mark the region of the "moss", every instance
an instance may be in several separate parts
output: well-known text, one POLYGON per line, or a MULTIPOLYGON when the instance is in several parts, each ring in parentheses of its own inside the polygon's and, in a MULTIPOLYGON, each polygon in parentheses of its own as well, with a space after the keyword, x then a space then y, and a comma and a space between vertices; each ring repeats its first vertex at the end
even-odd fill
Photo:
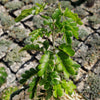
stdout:
POLYGON ((5 70, 5 68, 0 66, 0 86, 6 82, 7 74, 5 70))
POLYGON ((31 41, 31 37, 27 37, 24 41, 25 45, 33 43, 31 41))
POLYGON ((11 0, 0 0, 1 3, 4 4, 8 2, 9 1, 11 0))
POLYGON ((89 17, 88 20, 89 24, 92 25, 100 24, 100 18, 96 15, 89 17))
POLYGON ((98 75, 90 74, 88 77, 84 87, 83 92, 82 92, 84 96, 85 96, 90 100, 96 100, 98 97, 100 100, 100 77, 98 75))
POLYGON ((82 29, 80 29, 79 32, 79 38, 84 39, 88 36, 88 32, 86 30, 82 29))
POLYGON ((64 10, 67 6, 67 8, 72 9, 73 9, 73 7, 69 1, 61 1, 61 6, 64 10))
POLYGON ((1 39, 0 42, 0 55, 2 55, 2 53, 7 52, 8 49, 12 43, 12 42, 7 40, 1 39))
POLYGON ((34 0, 34 3, 38 3, 40 4, 44 1, 42 0, 34 0))
POLYGON ((10 33, 8 35, 12 37, 18 41, 22 41, 23 39, 27 37, 25 33, 25 30, 17 27, 12 27, 14 28, 10 29, 10 33))
POLYGON ((50 4, 51 3, 56 3, 58 1, 56 0, 46 0, 46 2, 50 4))
POLYGON ((42 3, 44 1, 42 0, 21 0, 27 4, 32 3, 42 3))
POLYGON ((84 11, 81 7, 77 7, 74 12, 77 13, 80 18, 84 18, 87 14, 86 15, 86 11, 84 11))
POLYGON ((55 10, 55 8, 53 7, 48 7, 46 11, 45 12, 46 15, 51 16, 52 14, 55 10))
POLYGON ((34 0, 21 0, 27 4, 32 3, 34 3, 34 0))
POLYGON ((73 40, 72 42, 72 46, 74 49, 77 48, 80 42, 77 40, 73 40))
POLYGON ((7 14, 1 13, 0 14, 1 25, 3 26, 3 29, 9 29, 9 27, 15 23, 14 19, 7 14))
POLYGON ((5 6, 6 8, 10 10, 10 11, 19 9, 20 8, 24 5, 24 3, 20 1, 12 1, 5 4, 5 6))
POLYGON ((21 62, 21 57, 25 56, 24 55, 21 51, 21 53, 19 53, 20 48, 18 47, 14 48, 11 52, 8 53, 4 59, 7 63, 8 62, 9 65, 11 65, 15 62, 21 62))
POLYGON ((36 16, 33 17, 33 25, 37 28, 42 28, 43 22, 44 19, 41 17, 36 15, 36 16))
POLYGON ((1 39, 0 42, 0 47, 3 46, 9 47, 9 46, 12 42, 7 40, 1 39))
POLYGON ((2 96, 0 98, 2 100, 10 100, 10 95, 19 88, 17 87, 10 87, 6 89, 2 92, 2 96))

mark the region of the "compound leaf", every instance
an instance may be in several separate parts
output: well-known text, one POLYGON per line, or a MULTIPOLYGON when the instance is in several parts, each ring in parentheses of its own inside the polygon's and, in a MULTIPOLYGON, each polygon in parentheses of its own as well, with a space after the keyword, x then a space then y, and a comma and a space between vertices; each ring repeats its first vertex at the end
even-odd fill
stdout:
POLYGON ((62 86, 64 89, 67 95, 68 94, 72 94, 74 91, 75 88, 76 90, 76 85, 74 85, 74 83, 72 81, 66 82, 66 80, 63 80, 62 82, 62 86))
POLYGON ((53 19, 57 19, 59 15, 63 14, 62 13, 60 9, 56 9, 54 13, 53 12, 52 17, 53 19))
POLYGON ((20 81, 21 84, 24 84, 27 80, 28 79, 35 75, 36 75, 37 71, 37 70, 33 68, 29 68, 31 69, 24 72, 26 73, 22 74, 22 79, 20 81))
POLYGON ((57 54, 57 58, 59 61, 59 62, 62 67, 63 71, 65 74, 66 78, 69 78, 70 75, 75 75, 76 74, 75 70, 72 66, 72 64, 68 62, 70 58, 68 57, 70 56, 66 55, 66 53, 62 51, 59 51, 57 54))
POLYGON ((54 89, 53 94, 53 95, 55 98, 60 97, 64 94, 64 90, 62 88, 60 84, 53 86, 53 91, 54 89))
POLYGON ((23 10, 20 15, 16 18, 15 19, 16 22, 19 22, 20 21, 24 18, 31 14, 32 14, 33 6, 32 8, 23 10))
POLYGON ((43 49, 39 47, 39 45, 38 44, 34 45, 35 44, 31 44, 27 45, 24 45, 26 46, 21 49, 20 50, 19 52, 26 50, 32 50, 43 51, 43 49))
POLYGON ((40 65, 38 67, 39 70, 38 75, 41 76, 44 74, 48 66, 50 57, 50 52, 46 51, 48 52, 45 52, 45 53, 41 58, 39 62, 40 62, 40 65))
POLYGON ((81 19, 79 18, 77 14, 74 14, 73 11, 72 13, 70 9, 66 8, 64 13, 64 17, 65 16, 69 18, 72 18, 77 24, 82 25, 81 19))
POLYGON ((37 89, 37 85, 39 81, 40 78, 38 77, 34 77, 32 81, 29 85, 30 86, 28 90, 30 92, 31 92, 30 96, 28 96, 32 99, 35 95, 37 89))
POLYGON ((61 50, 70 56, 72 56, 76 53, 75 52, 71 47, 70 45, 66 45, 65 42, 63 45, 62 43, 59 47, 60 51, 61 50))

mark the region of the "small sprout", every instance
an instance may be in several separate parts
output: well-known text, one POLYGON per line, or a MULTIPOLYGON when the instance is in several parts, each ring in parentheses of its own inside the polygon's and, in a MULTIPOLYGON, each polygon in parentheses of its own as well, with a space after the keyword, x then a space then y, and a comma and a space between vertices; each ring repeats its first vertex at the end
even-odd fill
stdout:
POLYGON ((4 67, 0 67, 0 88, 1 86, 1 85, 5 83, 6 82, 7 74, 4 67))
POLYGON ((2 92, 2 96, 0 98, 2 100, 10 100, 10 95, 18 89, 18 87, 9 87, 2 92))

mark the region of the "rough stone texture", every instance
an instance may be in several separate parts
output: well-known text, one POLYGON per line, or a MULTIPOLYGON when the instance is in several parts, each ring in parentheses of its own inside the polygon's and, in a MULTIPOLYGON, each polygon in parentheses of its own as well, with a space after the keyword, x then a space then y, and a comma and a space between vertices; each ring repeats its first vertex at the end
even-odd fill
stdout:
MULTIPOLYGON (((19 61, 14 58, 18 56, 13 56, 14 57, 9 56, 8 58, 10 58, 11 60, 7 59, 9 60, 6 59, 7 55, 10 55, 15 47, 17 47, 22 48, 25 44, 29 44, 32 42, 28 41, 31 39, 28 36, 31 31, 37 27, 38 28, 40 28, 42 23, 43 23, 43 19, 38 15, 33 17, 32 15, 29 16, 23 19, 22 21, 15 24, 14 20, 15 16, 18 16, 21 12, 22 10, 30 8, 34 5, 35 2, 42 2, 42 0, 22 0, 22 3, 25 5, 19 9, 18 7, 14 12, 9 13, 9 9, 4 7, 6 2, 11 0, 0 0, 0 67, 2 66, 6 68, 7 74, 8 72, 7 82, 0 87, 0 92, 4 90, 3 89, 7 88, 10 86, 18 86, 19 83, 18 82, 21 78, 21 74, 25 72, 27 70, 31 68, 35 68, 38 64, 38 60, 40 59, 42 54, 35 51, 29 52, 21 52, 24 53, 24 56, 17 58, 21 61, 19 61), (19 35, 14 33, 11 36, 10 33, 12 28, 14 28, 16 27, 21 29, 25 31, 19 35), (12 61, 12 58, 14 60, 13 64, 9 65, 10 61, 12 61)), ((76 77, 76 80, 74 77, 73 79, 75 82, 77 86, 77 88, 80 92, 84 87, 84 85, 90 71, 91 72, 100 75, 100 30, 100 18, 99 20, 100 14, 100 0, 95 0, 95 3, 93 7, 89 8, 85 6, 85 3, 79 6, 80 7, 73 8, 73 7, 70 2, 68 3, 67 1, 63 1, 59 0, 63 3, 62 4, 66 2, 66 4, 61 6, 64 8, 68 5, 69 8, 75 12, 79 14, 79 15, 82 19, 83 25, 81 26, 79 26, 79 40, 74 39, 72 45, 76 52, 74 57, 72 58, 76 61, 81 64, 81 68, 79 69, 78 74, 76 77), (89 21, 93 23, 95 23, 93 25, 89 23, 89 21)), ((30 95, 25 91, 24 93, 24 91, 17 95, 12 99, 15 100, 30 100, 28 96, 30 95)), ((46 14, 51 15, 55 8, 52 4, 46 11, 47 11, 46 14)), ((56 3, 56 0, 50 0, 46 1, 49 2, 56 3)), ((37 39, 40 41, 44 41, 45 40, 41 38, 37 39)), ((70 0, 74 2, 78 0, 70 0)), ((20 0, 13 0, 17 2, 20 0)), ((78 100, 83 100, 81 99, 75 99, 78 100)), ((33 42, 36 43, 36 42, 37 41, 33 42)), ((18 55, 18 51, 17 54, 18 55)))

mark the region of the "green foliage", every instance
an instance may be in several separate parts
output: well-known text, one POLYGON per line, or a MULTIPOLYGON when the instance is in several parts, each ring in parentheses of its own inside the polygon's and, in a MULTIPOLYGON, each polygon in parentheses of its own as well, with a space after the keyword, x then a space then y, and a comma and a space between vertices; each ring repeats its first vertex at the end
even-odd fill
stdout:
POLYGON ((59 47, 60 51, 61 50, 70 56, 72 56, 76 53, 75 52, 71 47, 70 45, 66 45, 65 42, 63 45, 62 43, 59 47))
POLYGON ((30 78, 37 73, 37 70, 33 68, 30 68, 30 70, 24 72, 26 73, 22 74, 22 79, 20 81, 21 84, 24 84, 27 80, 28 79, 30 78))
POLYGON ((61 97, 63 95, 64 91, 61 86, 61 84, 60 84, 53 86, 53 88, 54 92, 53 90, 53 96, 57 98, 57 97, 61 97))
POLYGON ((27 45, 20 50, 20 52, 24 50, 32 50, 43 51, 43 48, 40 48, 38 44, 35 45, 31 44, 29 45, 27 45))
POLYGON ((34 97, 36 92, 37 86, 38 83, 40 78, 38 77, 34 77, 32 81, 29 85, 30 87, 28 91, 31 92, 30 97, 31 98, 33 98, 34 97))
POLYGON ((15 87, 10 87, 6 89, 3 91, 1 98, 0 96, 0 99, 3 100, 10 100, 10 95, 19 88, 15 87))
MULTIPOLYGON (((39 62, 40 62, 39 66, 38 67, 39 71, 38 74, 39 76, 43 76, 47 70, 48 67, 46 66, 49 66, 50 56, 50 52, 48 51, 46 52, 45 53, 41 58, 39 62)), ((50 67, 51 67, 51 66, 50 65, 50 67)))
POLYGON ((32 15, 36 15, 42 11, 43 11, 43 10, 45 6, 45 4, 37 4, 38 7, 35 6, 29 9, 26 9, 21 12, 21 14, 14 20, 17 22, 21 21, 21 20, 29 15, 34 14, 32 15))
POLYGON ((6 82, 7 74, 4 67, 0 67, 0 86, 4 83, 6 82))
POLYGON ((75 91, 73 90, 77 87, 73 84, 73 82, 69 80, 69 77, 72 75, 76 75, 76 73, 80 65, 73 61, 70 56, 72 56, 76 53, 75 52, 72 48, 71 43, 72 45, 72 36, 74 36, 77 40, 78 38, 78 29, 77 24, 81 25, 82 23, 80 18, 78 18, 78 15, 73 13, 72 11, 67 8, 65 10, 61 9, 59 3, 58 5, 58 9, 57 7, 49 17, 48 13, 46 16, 44 13, 39 13, 44 10, 43 9, 45 4, 41 5, 42 4, 37 4, 38 7, 33 7, 30 11, 29 9, 29 13, 27 15, 27 10, 25 11, 24 9, 24 17, 23 14, 23 10, 20 16, 19 14, 20 17, 16 17, 17 21, 19 21, 21 20, 33 12, 33 15, 41 14, 39 15, 44 19, 42 27, 34 30, 30 33, 31 39, 30 39, 32 44, 29 44, 22 48, 20 51, 27 50, 37 50, 42 52, 43 54, 40 60, 39 59, 39 64, 36 68, 37 71, 35 73, 33 70, 33 74, 27 76, 27 73, 31 73, 30 70, 24 73, 26 74, 22 75, 21 83, 25 83, 27 79, 28 79, 33 76, 33 79, 31 83, 30 82, 29 92, 31 92, 30 97, 30 98, 34 98, 37 88, 38 84, 41 85, 43 85, 47 95, 46 94, 46 99, 49 100, 52 95, 57 99, 63 95, 65 91, 67 94, 71 94, 75 91), (56 45, 55 40, 56 37, 59 33, 63 35, 62 40, 62 41, 65 40, 65 43, 61 43, 58 45, 56 45), (35 45, 34 46, 34 41, 38 39, 40 37, 44 37, 42 36, 46 36, 50 39, 50 41, 46 40, 42 42, 43 41, 37 41, 37 44, 35 45), (41 44, 43 44, 42 45, 41 49, 38 44, 41 44), (64 77, 61 77, 60 74, 63 73, 64 77), (49 42, 52 42, 53 45, 49 45, 49 42), (51 39, 48 37, 52 37, 52 39, 51 39))
POLYGON ((74 89, 76 89, 76 87, 73 83, 72 81, 67 82, 64 80, 62 80, 62 86, 65 90, 66 95, 67 94, 69 94, 67 93, 72 94, 74 89))

